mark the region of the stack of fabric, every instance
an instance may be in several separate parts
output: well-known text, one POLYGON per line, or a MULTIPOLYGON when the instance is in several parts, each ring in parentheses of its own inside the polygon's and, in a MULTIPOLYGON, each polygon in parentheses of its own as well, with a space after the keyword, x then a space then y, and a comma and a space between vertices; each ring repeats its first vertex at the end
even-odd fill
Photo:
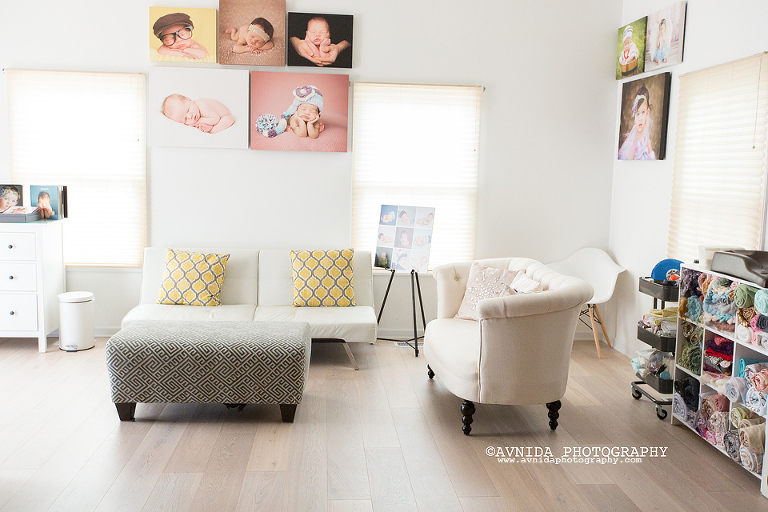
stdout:
POLYGON ((742 464, 745 468, 755 473, 762 473, 762 466, 763 456, 765 449, 765 418, 745 418, 739 421, 738 430, 739 442, 740 446, 739 451, 739 457, 742 464))
POLYGON ((676 317, 678 313, 678 307, 669 307, 662 309, 651 309, 648 313, 644 315, 642 319, 638 324, 643 328, 659 336, 672 338, 676 337, 677 325, 676 317))
POLYGON ((671 377, 669 370, 673 364, 672 354, 654 349, 647 349, 649 350, 637 351, 638 356, 630 360, 634 371, 639 377, 644 378, 649 373, 653 373, 658 377, 664 379, 670 379, 671 377))
POLYGON ((677 356, 677 364, 697 375, 701 374, 702 352, 701 344, 703 335, 703 330, 690 323, 682 322, 682 332, 684 340, 677 356))
POLYGON ((703 323, 723 332, 734 332, 736 319, 736 305, 733 298, 737 284, 727 279, 712 277, 708 282, 708 286, 705 286, 706 290, 702 304, 703 311, 701 318, 703 323))
POLYGON ((729 402, 726 396, 719 394, 711 394, 702 398, 702 404, 700 410, 696 412, 695 419, 695 427, 698 433, 713 445, 723 445, 725 434, 728 430, 729 415, 728 411, 729 407, 729 402))
POLYGON ((743 393, 742 400, 743 404, 750 410, 760 415, 765 416, 768 412, 768 362, 764 362, 748 359, 741 359, 739 362, 739 377, 745 379, 747 387, 743 393))
POLYGON ((705 340, 704 348, 703 369, 710 372, 717 373, 730 376, 731 374, 733 359, 733 352, 734 342, 721 336, 716 335, 711 339, 705 340))

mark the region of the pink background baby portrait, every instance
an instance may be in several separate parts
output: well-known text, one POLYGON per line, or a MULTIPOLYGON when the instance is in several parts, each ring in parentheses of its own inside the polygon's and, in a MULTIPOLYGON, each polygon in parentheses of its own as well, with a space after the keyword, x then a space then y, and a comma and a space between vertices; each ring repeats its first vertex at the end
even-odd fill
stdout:
POLYGON ((256 150, 277 150, 343 152, 347 151, 348 105, 349 76, 344 74, 283 73, 275 72, 252 71, 250 87, 250 148, 256 150), (271 114, 279 120, 282 113, 287 111, 294 101, 293 91, 299 86, 314 85, 321 92, 323 99, 323 108, 321 112, 321 119, 325 127, 316 140, 305 137, 299 137, 295 133, 288 131, 271 138, 266 137, 256 129, 255 122, 261 114, 271 114))

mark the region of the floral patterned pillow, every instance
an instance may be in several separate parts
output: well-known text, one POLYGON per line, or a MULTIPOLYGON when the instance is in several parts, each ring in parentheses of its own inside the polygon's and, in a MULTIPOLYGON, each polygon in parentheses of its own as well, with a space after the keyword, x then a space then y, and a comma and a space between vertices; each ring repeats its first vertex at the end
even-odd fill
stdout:
POLYGON ((513 281, 520 271, 493 268, 474 262, 471 267, 464 297, 458 312, 455 317, 460 319, 479 320, 477 304, 482 299, 512 295, 516 293, 511 287, 513 281))

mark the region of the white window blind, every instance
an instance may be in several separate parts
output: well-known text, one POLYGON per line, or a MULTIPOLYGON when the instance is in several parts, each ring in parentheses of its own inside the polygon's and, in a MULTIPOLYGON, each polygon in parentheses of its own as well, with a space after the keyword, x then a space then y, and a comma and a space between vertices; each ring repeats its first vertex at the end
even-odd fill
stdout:
POLYGON ((67 185, 69 218, 64 223, 64 259, 67 266, 140 267, 147 236, 146 206, 145 79, 144 74, 42 71, 7 69, 11 178, 13 183, 45 185, 67 185))
POLYGON ((357 248, 375 250, 381 204, 387 204, 435 207, 435 220, 431 247, 430 268, 444 263, 474 259, 475 252, 476 212, 481 87, 361 83, 354 83, 352 218, 352 245, 357 248))
POLYGON ((689 262, 698 257, 698 245, 731 246, 759 249, 762 244, 766 194, 766 131, 768 107, 768 56, 762 54, 680 76, 679 100, 668 248, 668 256, 689 262))

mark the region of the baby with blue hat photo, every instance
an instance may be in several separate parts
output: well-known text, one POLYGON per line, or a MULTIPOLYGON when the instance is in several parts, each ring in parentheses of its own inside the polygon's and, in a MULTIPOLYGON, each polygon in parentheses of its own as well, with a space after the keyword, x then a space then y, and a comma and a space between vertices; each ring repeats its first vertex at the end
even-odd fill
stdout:
POLYGON ((258 131, 264 136, 269 138, 278 136, 286 131, 290 131, 301 137, 308 137, 316 140, 324 129, 324 125, 320 119, 323 106, 323 95, 315 85, 303 85, 293 90, 293 102, 281 116, 279 120, 272 114, 263 114, 258 117, 255 124, 258 131))

